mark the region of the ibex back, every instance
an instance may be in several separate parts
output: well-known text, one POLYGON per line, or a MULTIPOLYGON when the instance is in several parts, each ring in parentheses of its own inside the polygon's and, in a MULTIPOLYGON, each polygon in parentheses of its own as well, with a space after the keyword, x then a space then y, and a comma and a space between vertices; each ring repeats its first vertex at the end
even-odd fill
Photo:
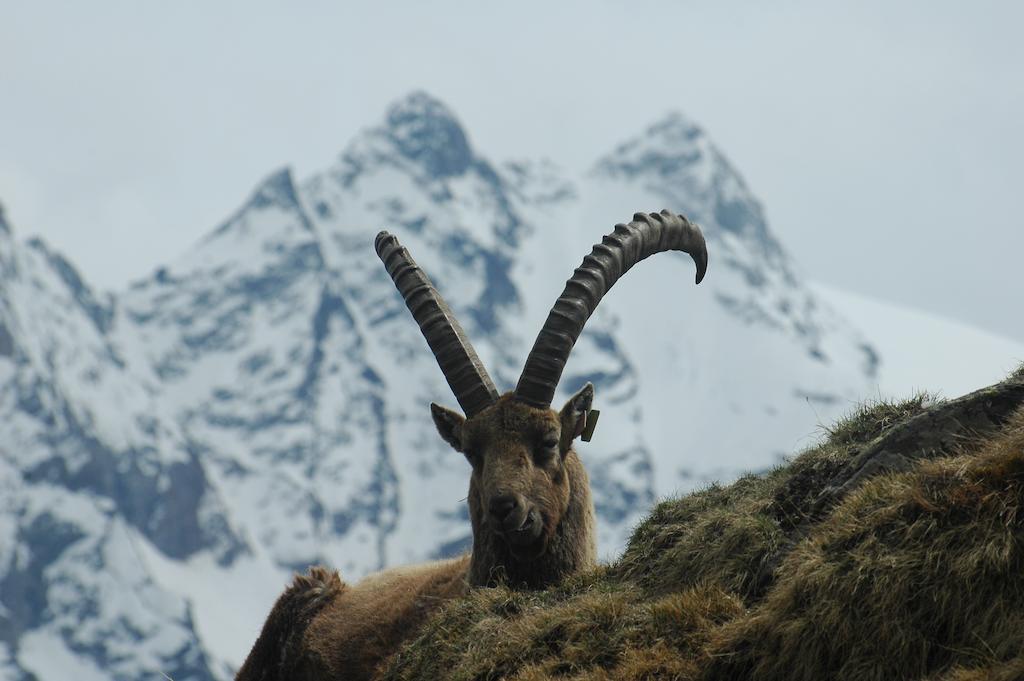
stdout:
POLYGON ((557 412, 549 407, 573 345, 602 297, 633 264, 655 253, 674 249, 689 253, 697 266, 696 283, 702 280, 707 266, 706 246, 699 228, 684 218, 664 211, 658 214, 636 214, 629 225, 620 224, 594 248, 566 284, 536 339, 515 390, 501 397, 445 301, 395 237, 383 232, 376 237, 376 250, 423 333, 465 414, 431 403, 432 418, 441 437, 469 460, 471 467, 468 501, 473 535, 472 553, 458 558, 383 571, 352 586, 345 585, 335 572, 316 567, 294 581, 275 604, 251 653, 236 677, 237 681, 357 680, 370 678, 436 607, 471 588, 504 583, 514 587, 543 588, 594 565, 596 554, 593 507, 587 475, 572 445, 586 427, 595 392, 588 382, 557 412))

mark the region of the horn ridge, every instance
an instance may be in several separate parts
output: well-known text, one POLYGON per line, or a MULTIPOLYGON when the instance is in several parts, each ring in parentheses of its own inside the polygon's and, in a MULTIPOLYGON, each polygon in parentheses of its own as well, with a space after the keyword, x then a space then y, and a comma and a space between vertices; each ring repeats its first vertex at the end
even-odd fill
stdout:
POLYGON ((456 398, 467 417, 471 417, 497 400, 498 392, 453 313, 425 273, 414 261, 406 248, 401 245, 396 237, 382 230, 375 239, 375 249, 426 340, 456 398))
POLYGON ((683 216, 664 211, 655 214, 636 213, 629 224, 617 223, 613 231, 596 244, 567 282, 563 291, 552 308, 528 356, 515 391, 516 398, 533 406, 544 408, 550 406, 554 393, 571 351, 585 324, 603 297, 623 274, 638 262, 656 253, 671 250, 686 251, 693 259, 697 268, 696 283, 700 283, 706 271, 708 259, 705 240, 699 227, 683 216))

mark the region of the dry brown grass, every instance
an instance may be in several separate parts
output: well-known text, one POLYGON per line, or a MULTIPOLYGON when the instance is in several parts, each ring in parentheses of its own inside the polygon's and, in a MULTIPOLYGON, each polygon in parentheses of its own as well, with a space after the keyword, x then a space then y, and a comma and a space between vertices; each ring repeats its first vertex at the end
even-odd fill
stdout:
POLYGON ((445 608, 393 659, 384 679, 641 681, 659 679, 917 679, 921 681, 964 681, 1024 678, 1024 424, 1022 409, 997 434, 940 459, 925 460, 906 472, 875 476, 818 517, 811 511, 818 492, 856 451, 888 429, 929 407, 926 399, 918 397, 899 404, 880 403, 861 409, 828 431, 827 439, 777 470, 661 503, 637 529, 622 559, 542 592, 517 592, 506 588, 480 589, 445 608))
POLYGON ((847 498, 786 556, 778 571, 780 577, 763 601, 746 615, 717 630, 711 639, 715 656, 706 673, 707 679, 807 679, 842 678, 874 679, 923 678, 954 666, 975 670, 1002 664, 1024 649, 1024 412, 1019 412, 998 437, 976 450, 921 464, 913 471, 871 479, 847 498))

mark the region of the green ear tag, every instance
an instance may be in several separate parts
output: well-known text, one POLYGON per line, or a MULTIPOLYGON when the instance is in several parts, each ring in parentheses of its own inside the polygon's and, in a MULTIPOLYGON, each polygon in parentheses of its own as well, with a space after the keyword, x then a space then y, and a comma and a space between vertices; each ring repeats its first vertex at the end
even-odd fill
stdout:
POLYGON ((593 409, 588 412, 585 422, 584 429, 581 435, 581 439, 586 442, 591 441, 594 432, 601 412, 593 409))

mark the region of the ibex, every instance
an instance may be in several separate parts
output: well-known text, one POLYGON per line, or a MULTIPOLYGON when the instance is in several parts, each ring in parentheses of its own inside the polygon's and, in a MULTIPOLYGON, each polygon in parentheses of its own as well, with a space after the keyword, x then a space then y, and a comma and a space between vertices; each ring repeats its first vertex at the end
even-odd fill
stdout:
POLYGON ((636 214, 630 224, 620 224, 594 248, 571 277, 550 312, 530 352, 515 390, 501 397, 445 301, 396 238, 383 231, 376 237, 375 248, 427 341, 466 416, 432 403, 431 413, 440 436, 471 463, 468 498, 473 540, 472 553, 458 558, 383 571, 348 587, 335 572, 313 567, 308 575, 296 577, 274 606, 253 649, 237 676, 237 681, 267 681, 371 678, 375 671, 438 605, 465 593, 468 588, 505 583, 515 587, 542 588, 595 564, 594 512, 587 475, 572 445, 585 430, 595 391, 589 382, 557 412, 549 407, 574 342, 605 293, 633 264, 660 251, 679 250, 688 253, 697 265, 696 282, 701 282, 707 267, 707 251, 701 230, 683 217, 663 211, 659 214, 636 214))

